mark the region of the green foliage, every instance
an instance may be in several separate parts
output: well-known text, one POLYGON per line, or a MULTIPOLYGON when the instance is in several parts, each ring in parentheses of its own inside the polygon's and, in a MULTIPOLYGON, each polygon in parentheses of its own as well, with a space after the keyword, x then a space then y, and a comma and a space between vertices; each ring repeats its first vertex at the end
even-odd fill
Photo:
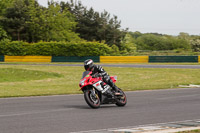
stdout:
POLYGON ((70 12, 66 10, 61 10, 61 8, 57 3, 53 2, 49 2, 48 8, 43 8, 36 6, 34 5, 36 4, 32 4, 29 6, 29 10, 28 12, 30 15, 30 20, 28 21, 27 22, 29 26, 31 31, 33 32, 31 36, 32 38, 32 42, 37 42, 40 40, 49 42, 50 41, 80 41, 80 39, 77 34, 73 32, 76 26, 76 21, 75 23, 74 18, 70 12))
POLYGON ((0 55, 5 55, 6 47, 6 45, 11 41, 7 39, 2 39, 4 40, 0 40, 0 55))
POLYGON ((105 44, 98 43, 94 42, 83 42, 77 43, 67 42, 38 42, 40 43, 33 44, 32 49, 33 51, 30 53, 33 55, 46 55, 63 56, 96 56, 109 54, 110 50, 110 48, 105 44))
POLYGON ((93 41, 95 40, 100 42, 104 42, 110 46, 115 45, 120 49, 121 49, 121 41, 124 37, 126 33, 126 30, 120 30, 121 24, 120 20, 119 22, 117 16, 113 16, 113 18, 111 18, 109 13, 105 11, 101 13, 94 11, 94 9, 92 8, 87 9, 87 7, 83 6, 81 2, 76 3, 72 0, 70 1, 72 2, 66 2, 68 3, 62 2, 60 4, 63 10, 66 9, 68 9, 76 18, 77 23, 78 21, 76 32, 79 33, 80 37, 88 41, 93 41))
POLYGON ((136 51, 137 48, 135 47, 137 47, 135 43, 135 39, 129 34, 131 33, 127 33, 123 40, 122 40, 121 44, 123 48, 123 50, 127 50, 128 53, 132 53, 136 51))
POLYGON ((120 55, 120 53, 119 48, 115 45, 111 45, 113 46, 111 47, 113 52, 112 53, 111 55, 118 56, 116 55, 120 55))
MULTIPOLYGON (((154 47, 160 45, 161 41, 160 39, 159 41, 159 37, 158 39, 155 35, 149 34, 148 34, 138 37, 136 41, 137 47, 139 50, 156 50, 157 48, 158 47, 154 47)), ((160 49, 158 48, 158 50, 162 50, 160 49)))
POLYGON ((62 54, 66 52, 64 44, 67 44, 68 48, 66 49, 75 50, 75 51, 68 55, 86 55, 85 51, 77 51, 76 49, 85 47, 87 49, 87 53, 91 55, 103 55, 104 53, 96 51, 96 48, 101 48, 101 43, 105 43, 109 46, 108 48, 102 47, 106 54, 111 54, 104 49, 112 49, 111 55, 135 55, 137 50, 147 50, 151 51, 170 50, 180 53, 184 51, 189 51, 200 52, 200 36, 190 36, 189 34, 182 32, 177 36, 173 36, 156 33, 149 33, 143 34, 138 31, 134 32, 127 32, 127 30, 121 29, 121 23, 115 15, 112 17, 107 11, 101 12, 97 12, 92 8, 88 8, 82 5, 80 1, 77 2, 73 0, 66 2, 55 2, 52 0, 48 3, 48 7, 43 7, 35 0, 0 0, 0 48, 0 53, 6 53, 10 55, 25 55, 29 54, 46 55, 60 55, 60 49, 57 53, 57 48, 63 47, 62 54), (19 46, 23 45, 19 43, 26 45, 27 50, 23 51, 19 46), (22 41, 34 43, 41 42, 37 44, 24 44, 22 41), (89 43, 82 40, 93 41, 91 46, 92 48, 88 48, 90 47, 89 43), (19 42, 8 42, 10 40, 15 41, 19 41, 19 42), (63 43, 55 43, 63 40, 63 43), (49 42, 47 46, 44 42, 49 42), (15 52, 14 46, 16 46, 16 52, 15 52), (100 43, 94 42, 95 41, 101 42, 100 43), (73 42, 71 43, 65 43, 66 42, 73 42), (9 47, 9 50, 5 49, 9 47), (82 45, 80 48, 79 44, 82 45))
POLYGON ((20 41, 16 41, 12 42, 0 42, 0 48, 2 48, 4 49, 0 51, 0 55, 19 55, 17 56, 24 55, 35 55, 54 56, 93 56, 108 55, 112 52, 111 48, 106 45, 106 44, 95 42, 81 42, 77 43, 71 42, 46 42, 32 43, 32 44, 20 41))
POLYGON ((74 31, 76 27, 76 23, 73 16, 69 11, 65 10, 61 10, 61 8, 57 3, 53 2, 49 2, 48 8, 40 6, 36 0, 14 0, 12 4, 8 7, 5 9, 5 13, 3 14, 3 18, 0 20, 1 24, 7 32, 12 38, 12 40, 19 40, 17 41, 23 40, 28 42, 49 41, 80 41, 80 39, 76 33, 74 31))
POLYGON ((0 40, 4 40, 9 38, 5 30, 0 27, 0 40))
POLYGON ((130 35, 135 39, 136 39, 141 36, 144 35, 138 31, 135 32, 129 32, 130 35))
POLYGON ((186 40, 189 40, 190 39, 190 35, 188 33, 180 32, 178 36, 178 38, 186 40))
POLYGON ((3 15, 5 11, 6 8, 10 6, 11 3, 12 5, 13 0, 0 0, 0 18, 2 14, 3 15))
POLYGON ((144 34, 142 35, 136 39, 137 49, 140 50, 172 50, 176 49, 189 50, 191 47, 188 41, 187 40, 176 37, 166 35, 164 36, 160 35, 148 34, 144 34))
POLYGON ((28 52, 30 48, 30 45, 28 43, 20 41, 6 42, 8 41, 3 41, 1 42, 0 43, 0 48, 3 48, 3 51, 0 51, 1 52, 0 54, 7 55, 11 55, 16 56, 20 55, 22 56, 27 55, 28 52))
POLYGON ((13 0, 9 7, 5 8, 5 12, 3 18, 2 20, 1 18, 1 22, 3 26, 7 33, 11 36, 13 40, 25 40, 27 36, 26 31, 28 27, 27 28, 26 22, 28 18, 27 14, 24 12, 27 12, 27 5, 25 4, 25 0, 13 0))
POLYGON ((195 37, 197 38, 194 38, 190 41, 192 48, 195 52, 200 52, 200 37, 195 37))

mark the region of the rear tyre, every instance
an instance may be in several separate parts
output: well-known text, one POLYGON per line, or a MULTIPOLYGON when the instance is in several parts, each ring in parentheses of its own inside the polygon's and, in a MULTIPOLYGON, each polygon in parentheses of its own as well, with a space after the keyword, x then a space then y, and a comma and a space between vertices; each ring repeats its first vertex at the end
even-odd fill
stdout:
POLYGON ((97 92, 94 94, 92 89, 88 89, 90 90, 85 90, 84 93, 84 97, 87 104, 92 108, 96 109, 100 107, 100 99, 97 93, 97 92))
POLYGON ((116 104, 117 106, 121 106, 121 107, 126 105, 127 101, 127 98, 124 92, 120 89, 119 88, 119 92, 123 95, 121 96, 120 97, 116 99, 116 104))

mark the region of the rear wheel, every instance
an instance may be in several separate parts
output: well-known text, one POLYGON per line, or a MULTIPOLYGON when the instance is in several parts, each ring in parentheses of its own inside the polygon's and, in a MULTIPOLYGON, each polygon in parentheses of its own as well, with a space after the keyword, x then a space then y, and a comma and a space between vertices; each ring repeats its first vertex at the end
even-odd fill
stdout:
POLYGON ((98 95, 98 92, 94 91, 96 90, 90 89, 89 90, 85 90, 84 93, 84 97, 87 104, 92 108, 99 108, 100 106, 100 99, 98 95))
POLYGON ((127 98, 124 92, 120 89, 119 88, 119 92, 123 95, 121 96, 119 96, 116 100, 116 105, 119 106, 125 106, 127 102, 127 98))

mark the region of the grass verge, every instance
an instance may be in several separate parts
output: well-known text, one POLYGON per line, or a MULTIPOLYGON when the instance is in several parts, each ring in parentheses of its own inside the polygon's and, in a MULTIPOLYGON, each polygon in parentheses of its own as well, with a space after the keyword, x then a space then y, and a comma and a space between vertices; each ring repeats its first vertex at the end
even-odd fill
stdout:
MULTIPOLYGON (((7 80, 1 80, 6 77, 5 71, 0 77, 1 78, 0 83, 0 97, 13 97, 30 96, 53 95, 68 94, 83 93, 78 89, 80 89, 78 85, 83 71, 83 67, 56 66, 26 65, 8 65, 4 65, 0 65, 0 70, 13 70, 7 78, 7 80), (45 75, 40 77, 39 75, 45 75)), ((200 73, 199 69, 177 69, 155 68, 129 68, 109 67, 105 67, 105 70, 111 75, 118 75, 117 87, 118 86, 126 91, 143 90, 161 89, 172 88, 176 88, 180 85, 193 84, 200 84, 200 73)))
POLYGON ((0 79, 0 83, 5 82, 15 82, 22 81, 26 82, 24 81, 34 80, 38 80, 47 78, 62 77, 62 75, 61 74, 45 72, 41 71, 31 70, 24 69, 8 68, 0 68, 0 73, 1 77, 0 79))

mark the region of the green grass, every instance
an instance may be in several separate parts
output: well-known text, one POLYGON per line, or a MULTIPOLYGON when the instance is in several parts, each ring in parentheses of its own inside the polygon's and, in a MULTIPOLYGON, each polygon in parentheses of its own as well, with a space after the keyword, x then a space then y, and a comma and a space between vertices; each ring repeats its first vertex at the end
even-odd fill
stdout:
POLYGON ((61 74, 45 72, 33 70, 20 69, 10 68, 0 68, 0 83, 3 82, 16 82, 21 81, 38 80, 48 78, 60 77, 62 76, 61 74))
POLYGON ((116 72, 116 75, 119 75, 119 86, 121 86, 127 90, 144 90, 157 89, 176 88, 179 86, 177 85, 194 84, 200 84, 199 77, 200 79, 200 73, 199 69, 175 69, 157 68, 158 69, 152 68, 121 68, 124 69, 120 72, 116 72))
MULTIPOLYGON (((11 97, 32 96, 51 95, 68 94, 83 93, 78 89, 80 89, 78 85, 83 71, 83 67, 55 66, 49 66, 27 65, 7 65, 3 64, 5 65, 0 65, 0 97, 11 97)), ((117 86, 127 91, 142 90, 162 89, 171 88, 176 88, 180 85, 193 84, 200 84, 200 69, 177 69, 155 68, 157 69, 151 68, 131 68, 105 67, 105 70, 111 75, 117 75, 118 77, 117 86)))

